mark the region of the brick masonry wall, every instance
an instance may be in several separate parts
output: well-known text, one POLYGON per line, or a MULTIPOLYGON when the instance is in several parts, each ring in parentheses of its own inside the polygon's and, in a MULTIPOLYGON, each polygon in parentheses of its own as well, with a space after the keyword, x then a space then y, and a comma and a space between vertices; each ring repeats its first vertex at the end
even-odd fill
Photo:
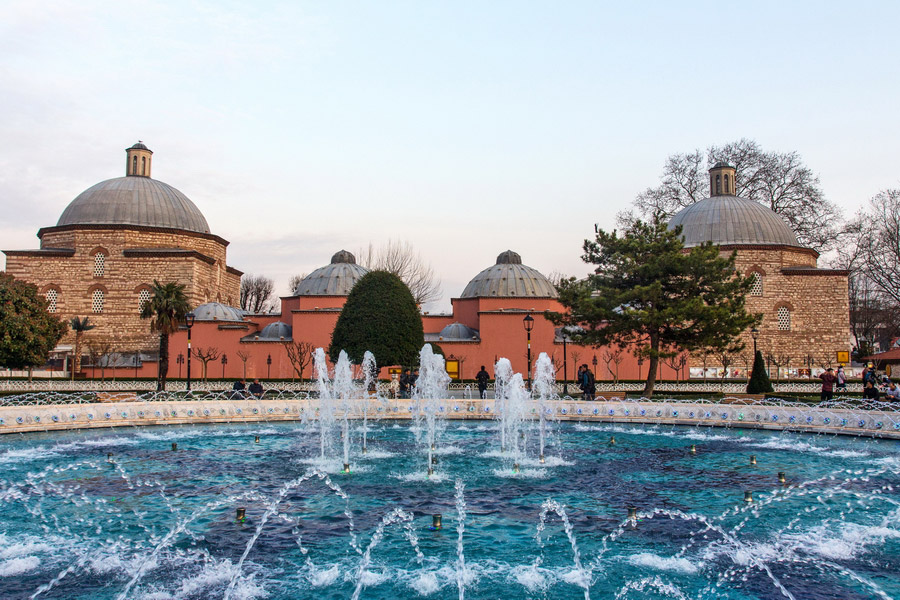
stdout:
MULTIPOLYGON (((75 248, 75 255, 70 257, 7 256, 7 271, 16 277, 35 284, 43 295, 50 286, 58 288, 57 314, 64 319, 87 316, 97 327, 86 334, 85 342, 109 342, 116 351, 158 350, 158 337, 149 331, 149 321, 140 319, 139 291, 156 280, 163 282, 174 281, 185 285, 189 302, 192 307, 213 300, 232 305, 239 301, 240 276, 226 271, 226 246, 220 242, 209 238, 173 232, 120 228, 56 231, 46 231, 41 241, 41 248, 75 248), (124 256, 124 250, 132 248, 179 248, 198 252, 215 260, 213 265, 195 256, 124 256), (104 291, 104 308, 101 314, 92 311, 92 291, 98 287, 104 291), (94 276, 95 253, 99 248, 106 252, 104 275, 94 276)), ((61 343, 74 344, 74 336, 70 331, 61 343)))

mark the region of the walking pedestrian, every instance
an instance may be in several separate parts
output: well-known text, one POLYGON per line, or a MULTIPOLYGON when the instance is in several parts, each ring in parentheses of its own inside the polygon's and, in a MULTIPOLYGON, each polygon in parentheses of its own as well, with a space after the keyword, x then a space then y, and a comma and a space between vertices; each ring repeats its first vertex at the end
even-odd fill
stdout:
POLYGON ((483 364, 480 371, 476 374, 475 378, 477 382, 479 393, 479 398, 483 400, 486 398, 486 391, 488 382, 490 378, 489 374, 486 370, 483 364))

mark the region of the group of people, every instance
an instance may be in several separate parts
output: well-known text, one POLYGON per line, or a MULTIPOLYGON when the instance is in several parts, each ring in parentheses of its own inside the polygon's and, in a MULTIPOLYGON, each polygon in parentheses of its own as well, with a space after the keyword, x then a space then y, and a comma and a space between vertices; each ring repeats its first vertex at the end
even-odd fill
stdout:
POLYGON ((411 371, 409 368, 405 368, 397 379, 392 378, 392 383, 391 383, 393 395, 402 399, 409 399, 411 395, 419 376, 419 369, 416 368, 411 371))
POLYGON ((232 399, 239 399, 246 398, 251 395, 258 398, 262 398, 265 392, 258 379, 254 379, 248 388, 244 379, 239 379, 234 382, 232 389, 232 399))
POLYGON ((589 401, 593 400, 596 392, 595 376, 589 369, 587 364, 582 364, 578 369, 576 377, 576 383, 582 391, 582 397, 584 401, 589 401))
MULTIPOLYGON (((864 399, 878 400, 883 392, 886 401, 900 401, 900 387, 886 375, 879 377, 874 365, 868 364, 862 372, 863 394, 864 399)), ((847 387, 846 378, 843 366, 839 366, 836 373, 831 366, 823 373, 818 376, 822 381, 821 401, 825 401, 833 398, 834 391, 838 390, 845 391, 847 387)))

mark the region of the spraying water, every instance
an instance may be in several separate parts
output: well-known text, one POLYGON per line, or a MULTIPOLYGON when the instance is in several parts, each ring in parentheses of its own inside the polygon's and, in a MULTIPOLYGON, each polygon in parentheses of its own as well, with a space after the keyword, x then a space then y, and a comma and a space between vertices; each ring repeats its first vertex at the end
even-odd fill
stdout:
POLYGON ((507 387, 512 377, 513 373, 510 361, 506 358, 500 358, 495 365, 495 407, 497 415, 500 420, 500 426, 499 430, 500 438, 501 452, 505 452, 507 444, 507 430, 505 426, 505 416, 507 412, 507 387))
POLYGON ((367 454, 367 435, 368 429, 367 424, 368 418, 369 394, 370 389, 374 389, 374 395, 376 399, 378 395, 377 388, 377 380, 378 370, 375 357, 370 351, 365 351, 362 363, 362 369, 364 377, 363 398, 363 429, 362 452, 367 454))
POLYGON ((419 419, 424 421, 426 435, 425 439, 427 459, 427 471, 430 476, 433 472, 433 461, 438 425, 439 401, 448 397, 448 387, 450 378, 446 371, 444 358, 440 355, 434 353, 430 344, 425 344, 420 353, 420 374, 415 385, 415 396, 417 403, 419 419))
POLYGON ((541 352, 536 363, 535 374, 534 389, 538 396, 539 428, 539 452, 540 459, 543 463, 546 438, 547 421, 547 406, 553 394, 555 379, 555 369, 552 362, 546 353, 541 352))
POLYGON ((317 387, 319 395, 319 411, 318 416, 320 436, 320 458, 324 460, 331 443, 332 430, 335 424, 334 411, 334 403, 330 387, 330 381, 328 373, 328 367, 323 348, 317 348, 314 357, 314 363, 317 380, 317 387))
POLYGON ((350 462, 349 458, 350 436, 349 420, 352 409, 352 398, 354 394, 354 387, 351 366, 348 356, 345 351, 341 350, 334 370, 333 393, 334 399, 339 402, 342 413, 342 421, 341 425, 344 469, 348 471, 350 462))

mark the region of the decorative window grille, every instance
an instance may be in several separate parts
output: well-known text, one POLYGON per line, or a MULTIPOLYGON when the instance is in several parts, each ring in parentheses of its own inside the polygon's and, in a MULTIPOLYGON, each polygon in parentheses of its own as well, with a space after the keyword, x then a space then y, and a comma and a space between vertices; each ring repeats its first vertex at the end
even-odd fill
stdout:
POLYGON ((139 311, 143 312, 145 306, 150 300, 151 296, 150 291, 146 289, 142 289, 139 293, 139 311))
POLYGON ((104 295, 103 290, 97 289, 92 292, 92 311, 95 313, 102 313, 104 306, 104 295))
POLYGON ((49 313, 53 313, 57 312, 58 290, 50 288, 46 293, 46 299, 48 303, 48 307, 47 309, 49 313))
POLYGON ((105 254, 102 252, 98 252, 94 257, 94 277, 103 277, 105 270, 105 254))
POLYGON ((785 307, 779 307, 777 313, 778 330, 789 331, 791 328, 791 315, 789 309, 785 307))
POLYGON ((760 272, 754 272, 750 274, 752 278, 752 283, 750 292, 752 296, 763 296, 763 287, 762 276, 760 272))

